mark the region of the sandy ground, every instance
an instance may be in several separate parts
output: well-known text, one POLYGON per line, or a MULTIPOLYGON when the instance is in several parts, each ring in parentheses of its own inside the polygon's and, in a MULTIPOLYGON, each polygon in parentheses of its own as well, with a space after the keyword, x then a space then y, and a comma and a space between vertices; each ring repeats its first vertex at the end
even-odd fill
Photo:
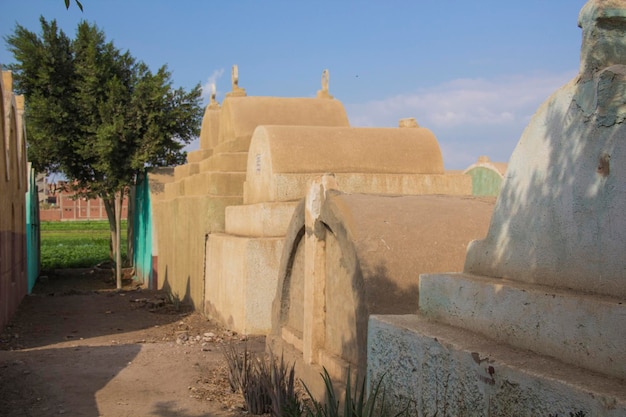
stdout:
POLYGON ((187 308, 168 303, 165 294, 136 288, 128 281, 123 291, 115 291, 107 273, 90 270, 62 271, 37 284, 32 294, 25 298, 11 323, 4 328, 0 337, 0 416, 104 416, 108 417, 137 416, 187 417, 208 416, 245 416, 242 397, 231 392, 222 348, 231 343, 258 352, 264 351, 264 339, 241 336, 228 331, 187 308))

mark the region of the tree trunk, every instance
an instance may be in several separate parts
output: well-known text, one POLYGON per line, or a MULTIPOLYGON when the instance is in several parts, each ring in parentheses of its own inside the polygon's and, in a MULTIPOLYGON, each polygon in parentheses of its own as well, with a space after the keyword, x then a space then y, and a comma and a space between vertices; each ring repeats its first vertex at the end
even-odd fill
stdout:
POLYGON ((134 231, 134 214, 136 207, 136 185, 131 185, 129 189, 127 217, 127 261, 129 266, 134 266, 134 250, 135 246, 134 231))
POLYGON ((121 290, 122 286, 121 273, 122 262, 121 257, 121 212, 123 197, 123 189, 119 193, 114 194, 113 199, 110 195, 102 196, 109 223, 111 234, 111 257, 115 264, 116 287, 121 290))
POLYGON ((115 244, 116 260, 116 288, 121 290, 122 286, 122 276, 121 271, 122 267, 121 246, 121 216, 123 196, 123 188, 115 196, 115 218, 116 240, 115 244))
POLYGON ((116 259, 116 248, 115 243, 117 239, 116 233, 115 206, 115 200, 109 195, 101 195, 104 205, 107 216, 111 236, 110 243, 110 258, 113 263, 116 259))

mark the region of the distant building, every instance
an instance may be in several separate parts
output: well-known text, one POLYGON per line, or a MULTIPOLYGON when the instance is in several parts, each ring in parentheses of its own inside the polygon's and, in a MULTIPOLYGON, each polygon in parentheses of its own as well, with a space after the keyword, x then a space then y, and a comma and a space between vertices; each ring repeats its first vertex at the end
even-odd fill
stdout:
POLYGON ((477 162, 466 169, 463 173, 472 176, 472 194, 475 196, 498 196, 500 189, 508 163, 493 162, 486 156, 480 156, 477 162))
MULTIPOLYGON (((101 198, 88 199, 83 197, 77 197, 75 192, 67 190, 67 183, 64 181, 59 181, 55 183, 49 183, 44 180, 42 183, 45 191, 40 194, 40 217, 41 221, 61 221, 84 220, 107 220, 107 216, 104 204, 101 198), (43 202, 41 197, 43 194, 43 202)), ((126 219, 128 212, 128 200, 125 196, 122 207, 122 219, 126 219)))

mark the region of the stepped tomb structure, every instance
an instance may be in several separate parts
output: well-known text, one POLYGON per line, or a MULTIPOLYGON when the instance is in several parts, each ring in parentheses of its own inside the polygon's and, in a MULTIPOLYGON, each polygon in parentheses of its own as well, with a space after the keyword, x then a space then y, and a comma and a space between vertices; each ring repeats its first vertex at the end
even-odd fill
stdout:
POLYGON ((268 333, 271 328, 271 305, 275 295, 281 257, 287 256, 283 247, 288 227, 298 203, 306 195, 308 183, 326 173, 333 173, 336 181, 344 192, 404 195, 432 194, 470 195, 471 179, 463 175, 448 175, 444 173, 441 153, 433 133, 423 128, 369 128, 261 125, 255 129, 250 145, 244 191, 244 205, 226 207, 225 233, 214 233, 209 236, 206 256, 205 311, 238 332, 250 334, 268 333))
POLYGON ((243 204, 243 184, 246 177, 248 150, 254 129, 260 124, 285 125, 336 126, 348 126, 348 120, 342 105, 337 100, 309 98, 250 97, 238 84, 238 73, 235 66, 233 70, 233 91, 229 92, 221 107, 215 102, 215 95, 206 109, 202 124, 199 151, 189 152, 187 164, 175 168, 174 179, 164 185, 164 193, 154 205, 155 222, 159 252, 158 271, 158 287, 167 289, 175 296, 192 303, 196 309, 203 310, 205 283, 205 249, 207 237, 212 233, 223 232, 225 227, 225 207, 243 204))
POLYGON ((579 13, 582 40, 580 74, 552 95, 535 113, 513 152, 486 238, 470 243, 462 274, 421 274, 419 281, 419 312, 415 315, 379 315, 369 318, 368 377, 374 381, 384 373, 389 392, 396 401, 412 400, 419 415, 516 416, 563 415, 626 416, 626 254, 626 94, 626 3, 616 0, 590 0, 579 13))
POLYGON ((328 71, 323 72, 322 87, 315 98, 250 97, 238 84, 236 66, 233 70, 233 88, 220 107, 213 96, 204 116, 199 150, 189 153, 188 164, 176 168, 171 182, 161 179, 165 189, 154 204, 157 234, 159 287, 165 288, 230 329, 243 334, 268 334, 272 350, 288 353, 311 388, 315 390, 323 366, 337 382, 345 378, 349 368, 364 375, 367 361, 367 318, 372 313, 416 313, 418 272, 445 272, 461 270, 468 241, 485 236, 494 201, 472 197, 472 179, 469 175, 445 173, 438 141, 430 130, 420 127, 414 119, 402 119, 397 128, 350 128, 344 107, 328 93, 328 71), (309 205, 319 206, 319 214, 306 221, 309 205), (319 194, 320 181, 334 186, 319 194), (320 297, 320 290, 329 296, 320 297))

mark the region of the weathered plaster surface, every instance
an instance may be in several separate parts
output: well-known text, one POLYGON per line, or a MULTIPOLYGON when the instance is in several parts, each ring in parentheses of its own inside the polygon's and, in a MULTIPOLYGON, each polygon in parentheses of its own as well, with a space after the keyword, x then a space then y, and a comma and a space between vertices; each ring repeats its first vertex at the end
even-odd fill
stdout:
POLYGON ((525 130, 512 156, 487 238, 470 245, 464 271, 474 274, 506 278, 626 298, 626 265, 623 260, 626 249, 626 132, 626 5, 623 1, 598 1, 589 2, 582 11, 580 20, 583 31, 583 46, 581 52, 581 73, 547 100, 538 110, 525 130))
POLYGON ((369 323, 368 348, 368 379, 376 382, 382 377, 387 390, 387 400, 399 406, 411 402, 411 410, 420 416, 474 416, 478 417, 523 416, 533 417, 553 415, 566 416, 581 410, 588 416, 601 417, 620 417, 626 415, 626 386, 623 380, 606 378, 592 372, 569 366, 548 357, 533 355, 522 349, 511 348, 475 334, 428 320, 418 315, 401 316, 371 316, 369 323))
POLYGON ((427 318, 477 332, 488 338, 514 346, 553 356, 564 362, 620 378, 626 379, 626 350, 623 345, 626 340, 626 304, 619 299, 558 289, 506 280, 461 274, 424 275, 420 275, 420 313, 427 318))

